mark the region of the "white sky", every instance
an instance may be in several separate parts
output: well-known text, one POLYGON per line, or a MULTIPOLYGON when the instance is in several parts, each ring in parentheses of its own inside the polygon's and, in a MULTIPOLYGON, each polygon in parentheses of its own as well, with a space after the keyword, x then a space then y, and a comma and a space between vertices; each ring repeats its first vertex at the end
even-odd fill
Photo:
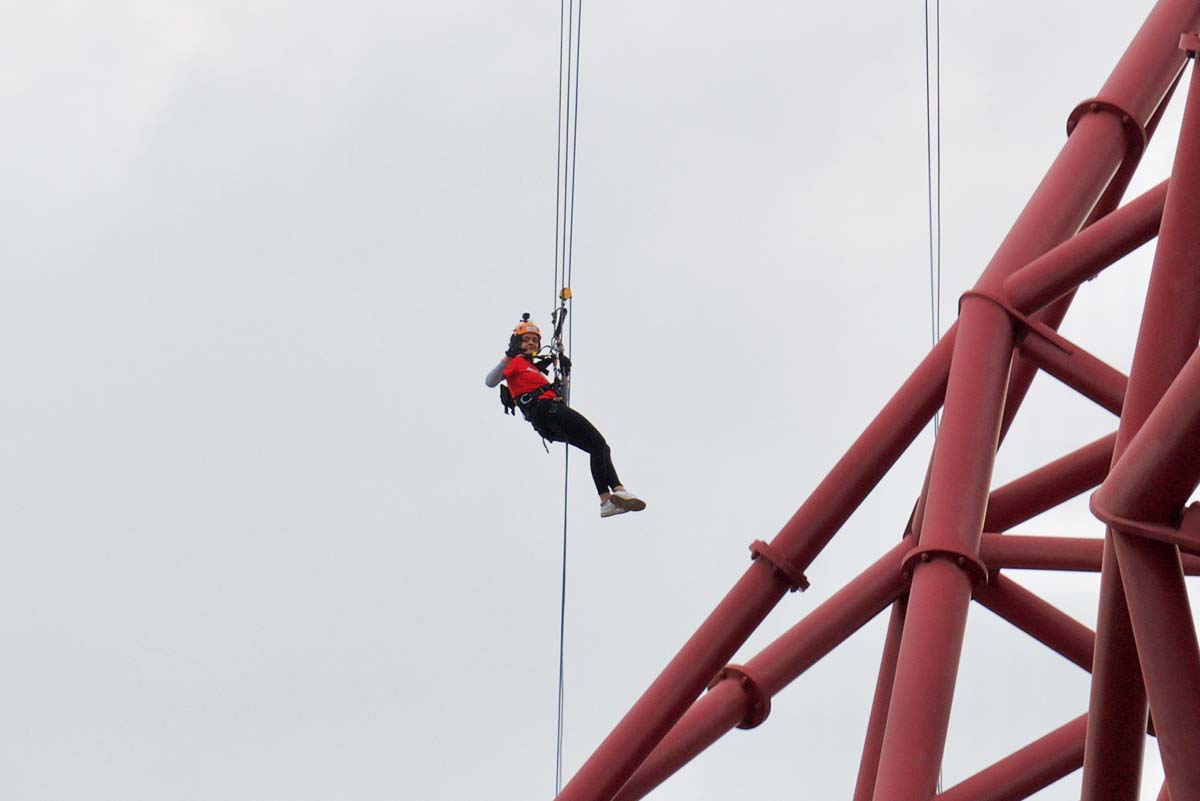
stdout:
MULTIPOLYGON (((553 791, 562 468, 523 423, 506 418, 482 380, 523 310, 545 323, 552 289, 558 3, 205 3, 48 0, 1 5, 0 364, 7 380, 0 404, 0 525, 7 546, 0 567, 0 785, 7 800, 291 801, 550 797, 553 791)), ((600 521, 582 458, 572 467, 565 746, 570 776, 745 569, 751 540, 772 538, 930 345, 921 4, 854 5, 613 0, 584 6, 574 279, 574 403, 608 435, 621 476, 651 504, 644 514, 600 521)), ((1068 111, 1096 92, 1151 6, 1149 2, 1074 4, 950 2, 943 11, 943 328, 1061 145, 1068 111)), ((850 797, 885 624, 880 618, 779 696, 764 727, 731 735, 657 792, 660 799, 850 797)), ((976 606, 970 620, 944 769, 948 786, 1086 710, 1088 677, 976 606)), ((932 441, 924 436, 808 571, 813 590, 788 597, 738 657, 744 661, 890 547, 906 522, 932 441)), ((1000 483, 1115 428, 1112 417, 1040 376, 996 467, 1000 483)), ((1063 332, 1124 371, 1130 362, 1151 251, 1148 247, 1082 290, 1063 332)), ((1015 576, 1092 627, 1096 577, 1015 576)), ((1148 153, 1131 197, 1169 174, 1180 108, 1174 109, 1148 153)), ((1082 501, 1018 529, 1032 533, 1099 536, 1082 501)), ((1077 798, 1078 773, 1037 798, 1077 798)), ((1162 771, 1148 750, 1145 786, 1156 793, 1162 771)))

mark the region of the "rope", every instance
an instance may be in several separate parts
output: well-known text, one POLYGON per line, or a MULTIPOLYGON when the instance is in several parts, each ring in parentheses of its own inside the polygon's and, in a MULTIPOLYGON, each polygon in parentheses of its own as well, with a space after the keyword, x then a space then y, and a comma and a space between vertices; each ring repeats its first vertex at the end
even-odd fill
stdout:
POLYGON ((561 228, 560 216, 561 196, 562 189, 560 180, 562 155, 562 100, 563 44, 565 0, 560 0, 560 29, 558 93, 558 108, 556 142, 556 164, 555 173, 556 181, 555 204, 554 278, 554 300, 552 306, 557 302, 559 290, 559 239, 561 228))
MULTIPOLYGON (((574 75, 575 79, 574 112, 573 116, 575 125, 572 132, 568 125, 568 135, 572 137, 570 152, 571 156, 570 173, 570 210, 568 228, 568 246, 566 264, 566 286, 571 286, 573 262, 573 231, 575 204, 577 142, 578 126, 580 35, 581 31, 581 22, 582 0, 578 0, 579 12, 576 21, 575 50, 575 66, 574 75)), ((568 85, 568 103, 570 100, 570 89, 568 85)))
MULTIPOLYGON (((941 212, 942 208, 941 133, 941 105, 940 80, 941 76, 940 43, 941 30, 940 25, 940 0, 935 0, 936 26, 936 118, 936 178, 937 196, 936 200, 937 232, 937 245, 936 250, 937 268, 935 318, 938 335, 941 330, 941 286, 942 244, 941 235, 942 225, 941 212)), ((940 424, 940 412, 935 414, 935 425, 940 424)))
MULTIPOLYGON (((931 347, 937 345, 941 328, 941 186, 940 49, 940 0, 935 0, 936 29, 935 72, 933 85, 936 89, 936 167, 934 159, 935 148, 933 134, 935 112, 931 105, 930 47, 929 24, 929 0, 925 0, 925 31, 924 46, 926 131, 927 181, 929 256, 930 318, 931 347), (934 177, 936 169, 936 211, 935 206, 934 177)), ((940 410, 934 414, 934 430, 935 442, 940 426, 940 410)))
MULTIPOLYGON (((936 89, 936 112, 931 110, 929 0, 924 0, 925 23, 924 49, 925 85, 927 179, 929 258, 931 346, 936 347, 940 335, 941 287, 941 166, 940 37, 940 0, 935 0, 935 33, 936 39, 934 79, 933 85, 936 89), (934 120, 936 118, 936 212, 934 196, 935 171, 933 134, 934 120)), ((936 791, 939 796, 943 791, 943 764, 939 763, 936 791)), ((934 442, 936 446, 940 425, 940 411, 934 413, 934 442)))
MULTIPOLYGON (((558 141, 556 151, 556 176, 555 307, 568 312, 566 340, 563 350, 569 359, 573 335, 573 303, 568 292, 563 291, 571 286, 573 270, 573 240, 579 96, 579 52, 582 0, 569 0, 565 4, 566 26, 564 30, 564 0, 560 0, 559 91, 558 141), (564 44, 566 49, 565 80, 563 58, 564 44)), ((564 443, 563 516, 556 747, 555 796, 561 791, 562 779, 565 696, 565 631, 568 540, 569 446, 564 443)), ((570 404, 570 382, 564 390, 564 403, 570 404)))
POLYGON ((557 714, 555 786, 555 797, 561 792, 562 770, 562 754, 564 719, 564 667, 565 645, 565 609, 567 572, 568 516, 569 447, 564 446, 563 532, 560 607, 557 714))

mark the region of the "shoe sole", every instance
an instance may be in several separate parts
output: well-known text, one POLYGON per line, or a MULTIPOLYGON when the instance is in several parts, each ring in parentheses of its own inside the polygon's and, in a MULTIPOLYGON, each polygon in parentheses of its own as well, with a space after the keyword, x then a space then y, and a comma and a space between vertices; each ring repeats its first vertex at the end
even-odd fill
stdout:
POLYGON ((614 506, 625 511, 634 512, 641 511, 646 508, 646 503, 638 498, 624 499, 613 493, 610 497, 610 499, 614 506))
POLYGON ((613 504, 615 508, 611 511, 601 513, 601 518, 606 518, 623 514, 631 510, 613 504))

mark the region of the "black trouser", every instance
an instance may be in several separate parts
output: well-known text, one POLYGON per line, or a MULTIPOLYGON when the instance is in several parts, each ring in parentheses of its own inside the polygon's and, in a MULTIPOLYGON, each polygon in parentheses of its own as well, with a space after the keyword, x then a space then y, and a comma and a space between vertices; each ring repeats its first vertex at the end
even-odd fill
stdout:
POLYGON ((566 442, 590 454, 591 474, 598 493, 604 493, 621 484, 611 460, 611 451, 603 435, 582 415, 559 401, 537 400, 528 407, 527 417, 539 434, 548 440, 566 442))

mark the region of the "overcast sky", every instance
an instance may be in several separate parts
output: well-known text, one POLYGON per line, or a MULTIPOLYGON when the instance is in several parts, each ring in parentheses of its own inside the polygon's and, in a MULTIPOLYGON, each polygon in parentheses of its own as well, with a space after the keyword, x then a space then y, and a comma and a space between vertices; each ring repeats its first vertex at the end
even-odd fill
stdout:
MULTIPOLYGON (((284 2, 12 1, 0 4, 1 202, 0 213, 0 525, 6 546, 0 565, 0 796, 15 801, 340 801, 549 798, 553 793, 563 466, 481 383, 522 311, 545 323, 552 292, 558 3, 284 2)), ((582 458, 571 462, 565 766, 571 775, 746 568, 750 541, 772 538, 930 346, 922 4, 792 4, 754 0, 615 0, 584 5, 574 260, 574 404, 607 434, 621 478, 650 503, 647 512, 601 521, 582 458)), ((1098 90, 1151 3, 986 2, 945 3, 942 24, 943 330, 1062 144, 1068 111, 1098 90)), ((658 791, 660 800, 848 798, 853 787, 886 615, 783 691, 762 728, 732 734, 658 791)), ((1086 710, 1089 677, 976 606, 971 613, 944 769, 947 787, 1086 710)), ((933 441, 927 432, 808 571, 812 590, 788 596, 738 657, 747 659, 882 554, 901 535, 933 441)), ((1040 376, 996 466, 998 484, 1116 428, 1113 417, 1040 376)), ((1063 332, 1128 371, 1152 247, 1083 288, 1063 332)), ((1094 627, 1096 576, 1012 575, 1094 627)), ((1169 174, 1180 108, 1173 110, 1148 153, 1130 198, 1169 174)), ((1018 529, 1030 533, 1101 536, 1082 500, 1018 529)), ((1037 798, 1077 798, 1078 773, 1037 798)), ((1162 774, 1151 744, 1145 785, 1156 793, 1162 774)))

